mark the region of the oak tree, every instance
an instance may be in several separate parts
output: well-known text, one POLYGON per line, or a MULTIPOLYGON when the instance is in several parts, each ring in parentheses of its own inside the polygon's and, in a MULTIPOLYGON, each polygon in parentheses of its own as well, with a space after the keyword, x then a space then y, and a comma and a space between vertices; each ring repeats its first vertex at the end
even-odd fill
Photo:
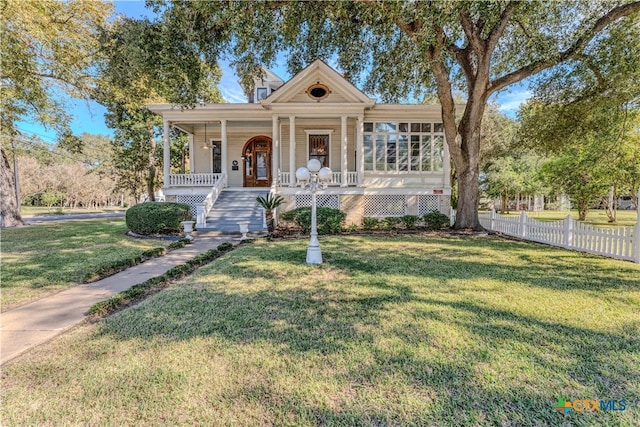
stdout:
POLYGON ((98 44, 96 35, 112 12, 112 6, 108 3, 86 0, 54 1, 20 0, 0 0, 0 134, 1 138, 0 181, 0 225, 5 226, 14 226, 22 223, 19 205, 16 201, 16 186, 5 150, 18 134, 17 122, 31 120, 55 129, 63 142, 77 142, 76 138, 70 138, 69 117, 60 94, 66 94, 77 97, 87 97, 92 89, 92 68, 98 44))

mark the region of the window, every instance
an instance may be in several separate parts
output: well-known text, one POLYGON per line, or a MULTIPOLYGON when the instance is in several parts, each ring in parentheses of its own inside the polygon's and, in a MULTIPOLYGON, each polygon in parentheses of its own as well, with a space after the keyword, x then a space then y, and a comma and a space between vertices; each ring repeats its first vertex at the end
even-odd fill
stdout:
POLYGON ((307 95, 313 99, 319 101, 329 96, 331 92, 329 88, 325 85, 319 82, 309 87, 306 91, 307 95))
POLYGON ((257 88, 257 101, 259 101, 266 98, 268 94, 267 92, 267 88, 261 87, 259 88, 257 88))
POLYGON ((221 151, 221 141, 212 140, 212 147, 211 151, 212 155, 212 173, 220 173, 222 172, 221 168, 222 164, 221 151))
POLYGON ((418 122, 364 122, 363 127, 364 169, 369 171, 386 172, 417 172, 442 171, 444 163, 444 139, 442 123, 418 122))
POLYGON ((318 159, 324 168, 324 166, 329 167, 329 152, 330 136, 327 134, 311 134, 311 132, 308 136, 309 148, 309 159, 318 159))

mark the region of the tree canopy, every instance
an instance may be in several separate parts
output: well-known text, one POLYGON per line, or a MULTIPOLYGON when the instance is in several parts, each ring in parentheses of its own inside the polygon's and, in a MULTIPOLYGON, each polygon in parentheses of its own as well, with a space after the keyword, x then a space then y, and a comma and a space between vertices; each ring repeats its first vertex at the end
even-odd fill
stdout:
POLYGON ((157 148, 157 142, 162 136, 162 119, 147 109, 145 104, 151 102, 167 102, 194 105, 201 102, 224 102, 217 86, 222 73, 216 62, 205 61, 195 50, 189 40, 176 38, 172 31, 171 26, 161 22, 152 22, 146 19, 138 20, 125 18, 116 20, 101 36, 101 51, 98 82, 93 97, 107 108, 106 120, 109 126, 115 129, 114 140, 119 186, 126 189, 136 200, 140 194, 141 182, 146 189, 148 200, 155 200, 155 192, 161 183, 157 171, 163 157, 157 148))
POLYGON ((20 210, 15 196, 16 184, 5 151, 9 144, 18 132, 16 125, 20 120, 31 120, 56 130, 60 140, 68 146, 77 148, 79 140, 73 137, 69 126, 70 120, 61 94, 87 98, 93 87, 93 67, 98 46, 97 34, 113 11, 109 3, 88 0, 58 1, 45 1, 0 0, 0 134, 1 138, 0 185, 2 193, 0 199, 0 225, 11 226, 21 223, 20 210))

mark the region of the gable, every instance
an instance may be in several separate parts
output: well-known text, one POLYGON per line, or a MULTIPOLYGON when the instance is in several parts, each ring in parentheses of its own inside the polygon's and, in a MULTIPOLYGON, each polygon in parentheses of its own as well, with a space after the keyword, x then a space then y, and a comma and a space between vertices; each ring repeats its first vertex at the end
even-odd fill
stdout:
POLYGON ((296 104, 343 103, 373 105, 375 101, 367 96, 354 86, 341 75, 322 61, 316 60, 286 83, 270 96, 260 102, 264 105, 290 103, 296 104))

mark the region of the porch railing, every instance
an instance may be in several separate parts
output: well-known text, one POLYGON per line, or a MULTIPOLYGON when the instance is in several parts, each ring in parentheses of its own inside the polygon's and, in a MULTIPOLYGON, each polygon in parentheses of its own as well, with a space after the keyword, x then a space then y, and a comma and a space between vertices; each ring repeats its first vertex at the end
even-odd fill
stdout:
POLYGON ((188 174, 169 174, 169 186, 176 187, 185 186, 183 187, 198 186, 212 186, 216 184, 220 179, 222 175, 221 173, 192 173, 188 174))
POLYGON ((196 218, 197 222, 197 227, 204 227, 206 224, 206 219, 211 209, 218 197, 224 187, 225 178, 225 174, 223 173, 221 174, 210 174, 213 175, 217 175, 218 177, 213 186, 211 190, 207 195, 205 199, 202 204, 197 206, 197 214, 196 218))
MULTIPOLYGON (((296 177, 289 172, 280 172, 280 186, 289 186, 294 178, 296 177)), ((347 172, 347 186, 358 186, 358 172, 347 172)), ((338 186, 342 184, 342 172, 338 171, 332 173, 332 179, 329 185, 332 186, 338 186)))

